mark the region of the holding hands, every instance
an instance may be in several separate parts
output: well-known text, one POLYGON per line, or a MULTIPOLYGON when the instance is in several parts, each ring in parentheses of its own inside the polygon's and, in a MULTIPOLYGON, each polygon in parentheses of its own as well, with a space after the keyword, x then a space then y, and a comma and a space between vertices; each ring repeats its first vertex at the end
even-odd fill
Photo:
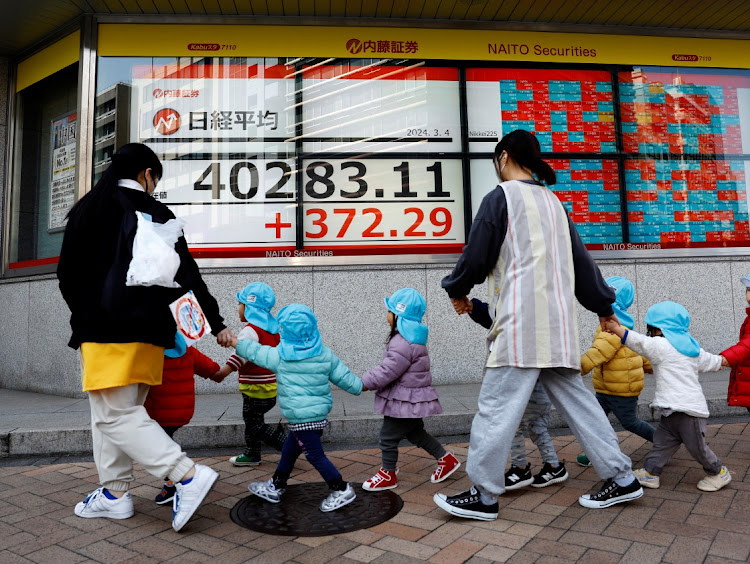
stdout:
POLYGON ((236 338, 232 331, 228 327, 219 332, 216 336, 217 344, 221 346, 226 348, 230 346, 235 346, 230 343, 233 338, 236 342, 236 338))
POLYGON ((625 335, 625 331, 624 327, 620 324, 615 315, 610 316, 606 317, 600 319, 602 329, 608 332, 616 335, 621 338, 625 335))
POLYGON ((227 364, 225 364, 222 368, 208 378, 217 383, 221 383, 233 370, 232 367, 227 364))
POLYGON ((466 313, 472 313, 473 305, 471 301, 466 295, 461 298, 451 298, 452 304, 456 313, 460 315, 466 313))
POLYGON ((608 324, 613 323, 619 326, 619 320, 615 314, 604 317, 599 317, 600 323, 602 330, 609 332, 614 332, 610 329, 608 329, 608 324))

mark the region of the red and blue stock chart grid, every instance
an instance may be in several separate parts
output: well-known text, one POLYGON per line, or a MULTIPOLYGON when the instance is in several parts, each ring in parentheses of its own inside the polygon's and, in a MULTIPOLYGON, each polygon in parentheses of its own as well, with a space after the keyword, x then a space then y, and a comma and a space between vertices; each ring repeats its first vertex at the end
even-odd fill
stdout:
POLYGON ((750 150, 750 73, 745 71, 645 68, 616 73, 618 94, 613 91, 612 73, 608 71, 549 69, 467 69, 468 102, 496 106, 497 129, 479 127, 480 115, 468 108, 471 152, 490 152, 492 141, 517 128, 533 131, 559 180, 553 188, 569 212, 589 249, 621 249, 624 242, 623 225, 628 227, 627 248, 661 248, 748 245, 749 241, 746 174, 749 162, 743 158, 750 150), (624 181, 627 215, 623 223, 620 184, 624 181), (621 153, 616 141, 618 128, 621 134, 621 153), (563 158, 565 153, 576 153, 569 159, 563 158), (619 96, 619 112, 614 111, 619 96))

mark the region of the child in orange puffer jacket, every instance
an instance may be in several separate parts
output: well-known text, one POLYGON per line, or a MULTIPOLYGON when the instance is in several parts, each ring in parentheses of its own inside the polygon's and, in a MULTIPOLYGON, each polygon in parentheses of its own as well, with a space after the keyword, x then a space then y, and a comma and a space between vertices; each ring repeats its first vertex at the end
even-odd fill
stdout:
MULTIPOLYGON (((219 364, 193 347, 188 347, 183 337, 178 331, 175 338, 175 348, 166 350, 161 385, 151 387, 144 403, 149 416, 158 423, 171 439, 178 429, 190 422, 194 413, 195 403, 195 393, 194 374, 220 383, 219 364)), ((171 502, 175 494, 176 488, 173 482, 166 478, 161 492, 155 498, 156 504, 163 505, 171 502)))
MULTIPOLYGON (((612 411, 625 429, 653 443, 654 427, 637 417, 637 408, 638 398, 644 386, 644 372, 652 372, 649 361, 622 344, 619 337, 598 327, 592 346, 581 358, 582 375, 594 370, 592 377, 597 399, 607 415, 612 411)), ((615 276, 605 280, 615 290, 616 300, 612 307, 621 324, 628 329, 633 329, 634 319, 626 310, 633 304, 634 290, 632 282, 625 277, 615 276)), ((577 456, 577 463, 582 466, 592 466, 587 454, 577 456)))

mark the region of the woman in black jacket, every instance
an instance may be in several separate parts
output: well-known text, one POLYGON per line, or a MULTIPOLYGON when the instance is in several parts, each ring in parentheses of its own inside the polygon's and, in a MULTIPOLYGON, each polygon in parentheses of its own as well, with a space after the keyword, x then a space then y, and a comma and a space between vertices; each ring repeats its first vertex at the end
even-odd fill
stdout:
POLYGON ((151 196, 162 174, 162 166, 156 154, 145 145, 134 143, 122 146, 112 158, 112 163, 95 187, 69 211, 57 273, 61 292, 70 309, 72 334, 68 345, 81 351, 83 391, 88 392, 91 407, 93 452, 102 485, 74 508, 76 515, 87 518, 100 517, 123 519, 133 515, 133 503, 128 489, 133 480, 132 465, 134 460, 159 479, 168 476, 177 486, 173 514, 173 528, 178 531, 188 521, 219 475, 210 468, 193 463, 180 448, 147 414, 143 404, 150 386, 161 384, 164 349, 173 347, 176 328, 168 305, 188 290, 192 290, 203 308, 219 344, 227 347, 233 335, 224 325, 216 301, 210 294, 188 249, 184 237, 180 237, 175 247, 181 263, 174 280, 182 287, 176 289, 154 286, 125 286, 125 279, 132 253, 132 244, 137 224, 135 210, 149 214, 154 222, 163 223, 175 217, 169 209, 151 196))

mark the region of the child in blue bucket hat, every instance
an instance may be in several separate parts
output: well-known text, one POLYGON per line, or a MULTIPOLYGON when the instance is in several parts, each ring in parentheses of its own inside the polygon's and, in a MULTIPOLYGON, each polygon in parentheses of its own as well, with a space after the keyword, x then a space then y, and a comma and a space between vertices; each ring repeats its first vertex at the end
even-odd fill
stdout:
POLYGON ((686 308, 670 300, 650 306, 645 317, 649 336, 644 336, 613 321, 607 321, 605 328, 620 337, 622 343, 650 360, 656 381, 656 388, 652 406, 661 408, 661 418, 654 435, 654 445, 644 461, 644 468, 633 471, 642 486, 658 489, 663 468, 682 444, 696 461, 702 465, 707 474, 696 486, 703 491, 717 491, 731 482, 731 476, 727 468, 705 442, 706 422, 709 415, 708 406, 699 381, 699 372, 718 371, 726 361, 723 356, 706 353, 689 331, 690 318, 686 308))
MULTIPOLYGON (((258 466, 261 461, 261 448, 264 443, 280 451, 286 439, 286 435, 280 423, 275 427, 265 423, 264 415, 276 405, 277 383, 276 376, 272 371, 248 361, 234 353, 221 370, 222 379, 237 369, 239 377, 239 389, 243 398, 242 414, 245 425, 245 436, 246 448, 242 454, 232 457, 228 460, 235 466, 258 466)), ((239 339, 250 339, 264 345, 276 347, 280 340, 278 322, 271 313, 276 301, 275 293, 267 284, 260 282, 253 282, 236 294, 239 305, 238 310, 240 321, 248 323, 239 334, 239 339)))
POLYGON ((405 288, 397 291, 385 301, 390 332, 381 364, 365 373, 361 378, 368 390, 377 390, 375 396, 375 410, 385 416, 380 431, 380 446, 382 453, 382 467, 373 477, 364 482, 363 489, 370 491, 382 491, 397 487, 398 444, 405 438, 430 454, 439 462, 431 478, 432 483, 442 482, 457 470, 461 464, 453 454, 446 451, 442 444, 424 429, 423 417, 442 413, 437 393, 431 384, 430 360, 427 349, 428 328, 422 321, 426 307, 425 299, 416 289, 405 288))
POLYGON ((297 458, 303 453, 327 483, 331 492, 320 505, 320 511, 327 512, 336 510, 354 501, 356 494, 350 483, 345 482, 337 469, 325 455, 321 442, 322 431, 328 424, 327 416, 333 405, 330 382, 356 396, 365 390, 361 379, 351 372, 329 348, 323 345, 315 315, 309 307, 299 304, 290 304, 279 311, 278 320, 281 331, 281 339, 278 347, 265 346, 252 340, 235 338, 232 343, 240 356, 275 373, 277 377, 280 409, 289 422, 289 434, 283 446, 277 469, 270 480, 251 483, 248 488, 253 494, 272 503, 279 503, 297 458))
MULTIPOLYGON (((644 372, 653 372, 649 361, 623 344, 617 336, 598 327, 592 345, 581 357, 581 374, 587 374, 593 371, 592 380, 596 398, 606 414, 613 413, 625 429, 653 443, 654 427, 637 416, 639 395, 644 387, 644 372)), ((611 306, 621 325, 630 330, 634 328, 634 319, 627 309, 633 304, 635 292, 631 280, 621 276, 612 276, 604 280, 615 292, 617 298, 611 306)), ((582 466, 593 466, 586 453, 577 457, 577 463, 582 466)))

